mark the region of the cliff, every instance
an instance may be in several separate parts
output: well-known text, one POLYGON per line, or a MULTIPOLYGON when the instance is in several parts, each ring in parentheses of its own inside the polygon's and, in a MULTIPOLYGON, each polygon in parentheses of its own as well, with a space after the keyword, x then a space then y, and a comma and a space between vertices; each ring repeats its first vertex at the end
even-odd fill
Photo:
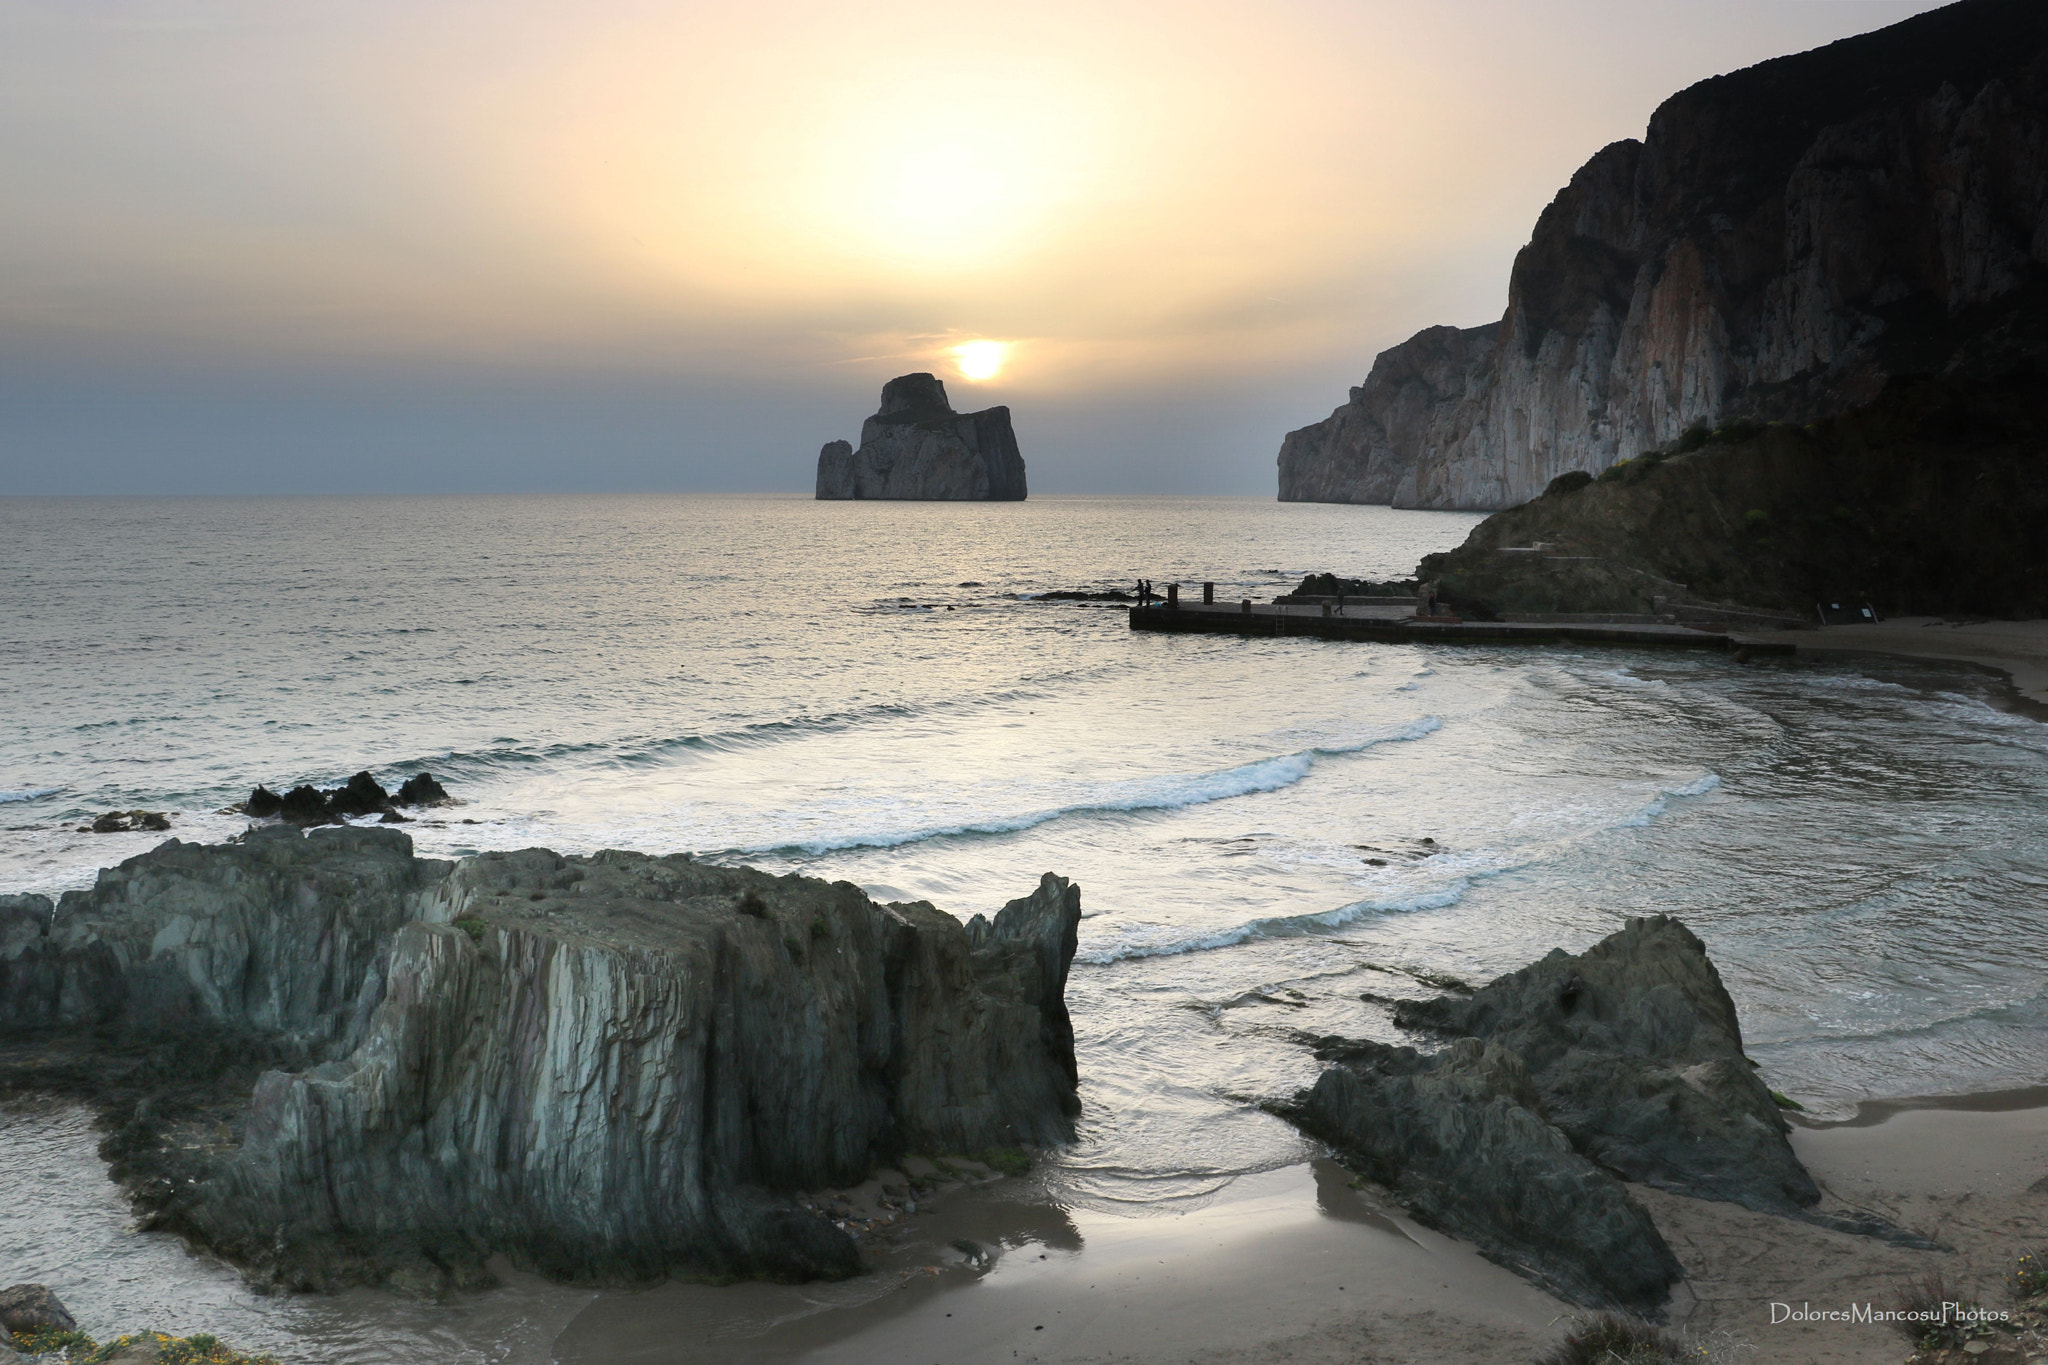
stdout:
POLYGON ((969 414, 952 411, 941 381, 926 372, 898 377, 885 384, 878 413, 864 421, 859 449, 842 440, 827 443, 820 452, 815 496, 821 500, 868 499, 923 500, 1024 500, 1027 495, 1025 470, 1006 406, 969 414))
POLYGON ((1890 375, 1940 371, 1971 341, 2038 307, 2048 265, 2048 10, 2033 0, 1966 0, 1885 29, 1699 83, 1663 103, 1644 136, 1601 149, 1543 212, 1512 270, 1506 314, 1492 328, 1432 328, 1378 356, 1367 379, 1330 418, 1287 435, 1278 460, 1281 501, 1385 501, 1403 507, 1491 510, 1523 503, 1567 471, 1597 472, 1699 426, 1744 419, 1804 423, 1873 401, 1890 375))
POLYGON ((1463 613, 1482 617, 1514 612, 1660 613, 1737 605, 1792 613, 1812 622, 1818 602, 1870 603, 1883 615, 1942 614, 2028 619, 2048 614, 2048 497, 2048 304, 2031 322, 2001 331, 1995 360, 1961 362, 1945 375, 1892 379, 1874 402, 1808 426, 1737 424, 1702 433, 1611 467, 1596 478, 1563 476, 1540 497, 1483 521, 1457 550, 1425 558, 1417 570, 1463 613))
POLYGON ((108 1040, 231 1040, 290 1063, 264 1073, 230 1123, 176 1127, 191 1079, 159 1048, 165 1081, 120 1114, 111 1148, 153 1227, 174 1231, 241 1264, 260 1282, 309 1288, 394 1278, 410 1285, 477 1282, 492 1253, 568 1278, 647 1277, 675 1271, 796 1278, 854 1273, 859 1259, 850 1236, 791 1197, 795 1191, 853 1182, 905 1152, 959 1153, 1070 1140, 1078 1106, 1072 1032, 1062 998, 1079 918, 1078 889, 1049 874, 1033 894, 965 925, 927 904, 876 905, 852 885, 617 852, 568 859, 540 849, 449 863, 418 859, 397 831, 274 827, 217 848, 170 842, 64 897, 39 935, 37 905, 10 920, 0 998, 11 1026, 108 1040))

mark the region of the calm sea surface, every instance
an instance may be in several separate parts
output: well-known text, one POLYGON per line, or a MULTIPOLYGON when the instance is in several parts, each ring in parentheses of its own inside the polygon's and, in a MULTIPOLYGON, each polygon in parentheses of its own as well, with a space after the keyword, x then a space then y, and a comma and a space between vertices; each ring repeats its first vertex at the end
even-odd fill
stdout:
MULTIPOLYGON (((1304 570, 1391 577, 1464 538, 1474 516, 1214 499, 1038 499, 1019 505, 888 504, 652 496, 645 498, 0 501, 0 891, 62 891, 163 836, 78 834, 82 817, 135 806, 171 812, 177 837, 216 841, 246 823, 219 810, 251 787, 433 770, 465 805, 408 829, 423 854, 524 847, 676 851, 860 883, 879 899, 926 899, 963 917, 1026 893, 1047 869, 1079 881, 1086 917, 1069 995, 1082 1050, 1083 1141, 1050 1163, 1048 1193, 1067 1206, 1146 1217, 1208 1200, 1238 1176, 1304 1160, 1308 1148, 1255 1104, 1313 1077, 1298 1034, 1339 1031, 1393 1039, 1382 999, 1427 993, 1416 972, 1481 981, 1561 945, 1576 951, 1642 913, 1678 913, 1708 942, 1771 1084, 1826 1112, 1860 1099, 2037 1083, 2048 1076, 2048 726, 1995 708, 1996 680, 1944 666, 1878 659, 1738 665, 1719 653, 1405 646, 1130 634, 1122 610, 1032 600, 1045 591, 1213 579, 1224 597, 1268 596, 1304 570)), ((523 1360, 583 1299, 526 1281, 452 1311, 379 1308, 390 1296, 310 1302, 250 1299, 225 1272, 123 1232, 112 1188, 78 1173, 92 1134, 75 1113, 0 1115, 0 1185, 46 1179, 60 1198, 0 1202, 0 1280, 48 1278, 51 1258, 106 1265, 95 1315, 147 1314, 288 1352, 318 1339, 321 1358, 452 1360, 523 1360)))

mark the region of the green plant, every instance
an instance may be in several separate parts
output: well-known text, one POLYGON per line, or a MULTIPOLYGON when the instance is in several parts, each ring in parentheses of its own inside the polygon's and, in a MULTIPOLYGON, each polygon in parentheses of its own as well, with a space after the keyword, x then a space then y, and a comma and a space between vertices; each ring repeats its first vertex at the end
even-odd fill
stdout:
POLYGON ((809 926, 809 934, 812 939, 819 939, 830 937, 830 926, 821 913, 813 917, 809 926))
POLYGON ((1558 476, 1549 482, 1545 490, 1544 496, 1556 496, 1569 494, 1585 487, 1594 482, 1594 476, 1585 470, 1573 470, 1558 476))
POLYGON ((1988 1322, 1976 1320, 1984 1315, 1980 1303, 1949 1284, 1937 1269, 1907 1281, 1894 1293, 1893 1304, 1897 1314, 1890 1325, 1922 1350, 1958 1348, 1971 1339, 1992 1335, 1993 1329, 1988 1322))
POLYGON ((90 1360, 99 1349, 96 1342, 84 1331, 43 1328, 27 1332, 15 1332, 11 1334, 13 1348, 21 1354, 31 1356, 53 1354, 62 1354, 66 1360, 90 1360))
POLYGON ((1768 1092, 1774 1103, 1781 1109, 1797 1112, 1805 1112, 1804 1106, 1780 1092, 1774 1089, 1768 1092))
POLYGON ((2005 1277, 2009 1292, 2017 1299, 2029 1299, 2048 1293, 2048 1256, 2030 1248, 2016 1256, 2009 1262, 2005 1277))
POLYGON ((1031 1154, 1024 1149, 1015 1147, 990 1148, 976 1157, 984 1164, 1006 1176, 1022 1176, 1029 1173, 1032 1163, 1031 1154))
POLYGON ((1625 459, 1610 466, 1598 475, 1598 481, 1604 483, 1620 482, 1626 475, 1628 466, 1634 461, 1625 459))
POLYGON ((1565 1338, 1540 1360, 1540 1365, 1658 1365, 1700 1358, 1682 1340, 1636 1317, 1610 1313, 1577 1320, 1565 1338))
POLYGON ((475 942, 481 942, 487 926, 482 919, 474 916, 465 916, 452 921, 453 926, 463 931, 475 942))
POLYGON ((738 898, 737 907, 740 913, 764 920, 770 917, 766 904, 760 895, 752 889, 748 889, 738 898))
POLYGON ((158 1330, 123 1335, 95 1349, 83 1359, 92 1362, 104 1362, 123 1348, 138 1342, 154 1342, 159 1365, 277 1365, 273 1357, 249 1355, 231 1348, 209 1332, 181 1338, 158 1330))
POLYGON ((1747 511, 1744 516, 1745 525, 1752 530, 1760 529, 1768 524, 1770 520, 1770 513, 1764 509, 1752 508, 1747 511))

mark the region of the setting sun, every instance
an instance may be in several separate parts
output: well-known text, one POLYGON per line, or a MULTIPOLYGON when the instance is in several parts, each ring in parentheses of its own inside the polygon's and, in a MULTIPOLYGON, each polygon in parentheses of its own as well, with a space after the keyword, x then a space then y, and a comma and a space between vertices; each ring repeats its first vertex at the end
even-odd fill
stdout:
POLYGON ((992 378, 1002 369, 1009 347, 1004 343, 987 340, 978 340, 954 347, 953 351, 959 371, 967 379, 979 381, 992 378))

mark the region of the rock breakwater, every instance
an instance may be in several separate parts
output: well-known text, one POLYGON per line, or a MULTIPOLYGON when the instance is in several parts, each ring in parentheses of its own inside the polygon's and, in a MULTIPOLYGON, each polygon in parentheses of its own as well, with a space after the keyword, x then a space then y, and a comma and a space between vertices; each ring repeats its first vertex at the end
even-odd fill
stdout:
MULTIPOLYGON (((130 1153, 146 1221, 230 1257, 259 1282, 304 1289, 380 1280, 423 1292, 481 1281, 492 1253, 573 1279, 639 1278, 674 1272, 794 1278, 854 1273, 860 1262, 851 1236, 793 1198, 797 1191, 852 1183, 907 1153, 969 1152, 1067 1141, 1078 1108, 1072 1033, 1062 997, 1079 917, 1079 889, 1049 874, 1030 896, 964 924, 926 904, 877 905, 851 885, 618 852, 568 859, 540 849, 447 862, 416 858, 400 831, 346 828, 302 832, 289 825, 259 828, 237 845, 164 844, 51 907, 18 897, 6 909, 0 1015, 28 1055, 59 1026, 121 1052, 165 1039, 235 1037, 282 1058, 207 1141, 180 1141, 176 1086, 135 1086, 112 1145, 130 1153)), ((32 1083, 37 1059, 16 1056, 12 1085, 32 1083)))

